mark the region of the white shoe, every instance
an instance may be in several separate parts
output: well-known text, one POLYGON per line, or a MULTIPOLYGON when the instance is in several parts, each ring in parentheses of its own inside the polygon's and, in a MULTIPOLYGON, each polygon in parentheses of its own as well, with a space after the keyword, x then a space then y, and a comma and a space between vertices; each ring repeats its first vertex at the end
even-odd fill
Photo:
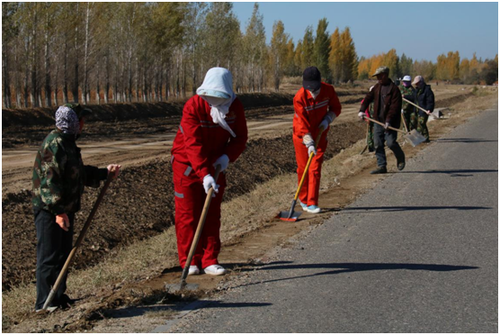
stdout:
MULTIPOLYGON (((46 309, 49 313, 51 313, 58 309, 58 306, 50 306, 46 309)), ((36 309, 35 312, 38 313, 46 310, 43 309, 36 309)))
POLYGON ((215 265, 211 265, 204 269, 205 274, 212 275, 216 276, 225 274, 226 272, 226 271, 222 266, 218 264, 213 264, 215 265))
POLYGON ((307 211, 307 206, 308 208, 307 204, 302 203, 299 199, 298 201, 300 205, 304 211, 307 211))
POLYGON ((198 275, 200 273, 200 269, 195 265, 191 265, 189 268, 188 275, 198 275))
POLYGON ((320 212, 321 211, 321 207, 320 209, 319 207, 315 205, 310 205, 312 206, 308 206, 306 210, 307 210, 307 212, 315 214, 320 212))

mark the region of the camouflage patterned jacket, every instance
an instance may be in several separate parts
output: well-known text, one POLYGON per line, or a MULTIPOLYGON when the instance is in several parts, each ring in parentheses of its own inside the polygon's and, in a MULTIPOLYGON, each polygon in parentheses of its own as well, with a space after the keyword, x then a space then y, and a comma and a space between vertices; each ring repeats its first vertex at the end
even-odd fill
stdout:
MULTIPOLYGON (((415 89, 413 86, 407 87, 403 86, 405 85, 401 85, 399 86, 401 93, 402 97, 408 100, 413 102, 415 93, 415 89)), ((406 112, 410 112, 410 113, 414 112, 415 108, 414 106, 408 103, 403 100, 402 103, 402 109, 406 112)))
POLYGON ((107 175, 107 169, 101 169, 91 166, 84 166, 81 156, 80 151, 75 142, 75 135, 65 134, 56 129, 46 137, 37 153, 33 169, 32 202, 34 209, 44 209, 56 215, 66 213, 74 213, 80 210, 80 201, 84 186, 99 187, 100 181, 106 179, 107 175))

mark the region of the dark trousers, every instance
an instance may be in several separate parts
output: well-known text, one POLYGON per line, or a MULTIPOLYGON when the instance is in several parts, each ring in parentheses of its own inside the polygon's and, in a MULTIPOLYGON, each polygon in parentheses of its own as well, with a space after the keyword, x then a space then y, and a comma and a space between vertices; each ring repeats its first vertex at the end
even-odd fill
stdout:
MULTIPOLYGON (((51 289, 55 282, 72 248, 73 231, 74 223, 74 214, 67 214, 70 221, 70 227, 68 232, 64 231, 56 222, 54 214, 44 210, 34 210, 37 239, 37 254, 36 283, 37 297, 35 309, 42 309, 51 289)), ((67 273, 57 291, 51 304, 53 306, 57 306, 60 299, 66 290, 66 281, 67 273)))
POLYGON ((377 159, 377 163, 378 167, 386 167, 387 163, 384 145, 386 143, 388 148, 392 150, 396 158, 398 163, 405 161, 405 156, 403 151, 399 145, 397 141, 397 132, 392 130, 388 130, 386 131, 384 127, 378 124, 374 124, 374 129, 373 127, 374 135, 375 155, 377 159))

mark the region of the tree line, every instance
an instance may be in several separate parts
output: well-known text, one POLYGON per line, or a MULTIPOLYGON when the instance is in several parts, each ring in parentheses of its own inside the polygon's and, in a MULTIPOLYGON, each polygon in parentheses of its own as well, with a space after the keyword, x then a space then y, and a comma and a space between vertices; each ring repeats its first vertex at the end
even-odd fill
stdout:
POLYGON ((197 3, 193 2, 100 3, 82 2, 11 3, 5 1, 2 5, 2 36, 3 104, 4 108, 49 107, 67 102, 94 103, 120 103, 165 101, 172 97, 185 97, 194 93, 201 84, 207 69, 216 66, 227 67, 232 73, 236 92, 260 92, 270 90, 279 91, 284 77, 299 77, 305 67, 313 65, 318 67, 327 82, 338 84, 368 78, 379 65, 388 65, 393 76, 422 74, 427 79, 436 79, 467 83, 496 81, 497 57, 493 60, 460 60, 458 52, 438 57, 437 64, 427 61, 415 61, 403 54, 400 58, 394 49, 385 54, 358 58, 349 28, 340 31, 338 27, 330 35, 326 18, 320 19, 315 29, 308 25, 303 37, 295 44, 281 21, 276 21, 272 28, 270 44, 266 44, 266 33, 258 3, 254 4, 252 15, 242 32, 230 2, 197 3))

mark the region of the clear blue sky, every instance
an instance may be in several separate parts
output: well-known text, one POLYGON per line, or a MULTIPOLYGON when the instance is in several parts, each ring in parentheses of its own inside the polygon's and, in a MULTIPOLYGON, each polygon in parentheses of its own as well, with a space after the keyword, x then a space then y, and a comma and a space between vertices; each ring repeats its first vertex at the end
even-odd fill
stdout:
MULTIPOLYGON (((386 52, 394 48, 399 56, 405 54, 414 60, 428 60, 436 63, 437 56, 452 51, 459 51, 460 57, 471 59, 475 51, 478 58, 493 59, 498 52, 498 2, 490 2, 351 2, 259 2, 259 11, 263 16, 267 39, 269 44, 274 22, 281 20, 285 26, 285 30, 296 43, 303 38, 306 27, 311 25, 315 34, 318 21, 325 17, 328 21, 328 30, 330 34, 338 27, 341 32, 348 26, 359 57, 363 56, 367 57, 386 52)), ((234 2, 233 10, 240 22, 241 30, 244 32, 252 13, 254 2, 234 2)))

